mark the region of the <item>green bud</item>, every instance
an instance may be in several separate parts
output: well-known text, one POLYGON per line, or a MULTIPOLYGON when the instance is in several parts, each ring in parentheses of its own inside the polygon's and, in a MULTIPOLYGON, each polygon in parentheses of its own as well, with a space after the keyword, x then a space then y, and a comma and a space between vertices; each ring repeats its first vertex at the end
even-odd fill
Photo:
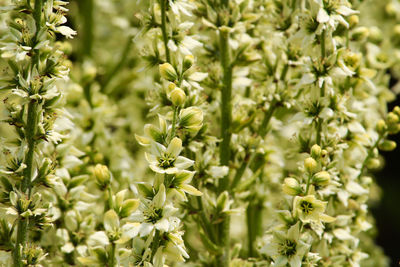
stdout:
POLYGON ((352 15, 350 16, 349 16, 348 20, 350 28, 352 28, 356 26, 359 22, 359 16, 357 15, 352 15))
POLYGON ((387 15, 391 16, 395 16, 396 14, 396 8, 394 4, 394 3, 391 2, 389 3, 385 6, 385 10, 387 14, 387 15))
POLYGON ((373 158, 369 160, 368 161, 366 165, 368 169, 376 169, 380 167, 381 163, 379 159, 377 158, 373 158))
POLYGON ((381 41, 382 41, 383 37, 382 31, 377 27, 374 26, 369 28, 369 37, 368 35, 370 41, 377 43, 381 41))
POLYGON ((384 120, 380 119, 377 124, 376 128, 379 134, 382 134, 386 132, 388 127, 387 126, 384 120))
POLYGON ((390 111, 387 115, 387 120, 388 124, 395 124, 399 122, 399 118, 395 113, 391 112, 390 111))
POLYGON ((311 157, 309 157, 304 160, 304 166, 308 173, 314 173, 315 169, 316 171, 317 166, 317 162, 311 157))
POLYGON ((379 144, 378 147, 380 150, 385 151, 391 151, 395 149, 397 145, 396 142, 389 140, 385 140, 379 144))
POLYGON ((109 184, 111 176, 107 166, 99 164, 97 164, 94 169, 93 172, 94 175, 98 184, 103 188, 107 186, 109 184))
POLYGON ((174 89, 173 89, 170 95, 170 98, 172 102, 175 106, 180 106, 184 104, 186 99, 186 95, 184 91, 181 89, 177 87, 174 89))
POLYGON ((177 80, 178 77, 176 71, 172 65, 168 63, 164 63, 164 64, 159 65, 159 69, 161 77, 169 81, 173 81, 177 80))
POLYGON ((184 71, 188 69, 193 66, 194 62, 194 56, 192 55, 186 55, 183 62, 183 67, 184 71))
POLYGON ((325 171, 321 171, 317 173, 313 176, 313 181, 316 185, 321 186, 325 186, 329 184, 331 178, 329 173, 325 171))
POLYGON ((363 26, 355 28, 352 35, 352 39, 359 41, 364 39, 368 37, 370 33, 368 28, 363 26))
POLYGON ((314 144, 311 148, 311 157, 315 159, 319 158, 321 155, 321 151, 322 151, 320 146, 318 144, 314 144))
POLYGON ((202 127, 203 119, 203 113, 201 109, 197 107, 188 107, 190 108, 182 109, 180 113, 180 118, 179 125, 183 127, 189 131, 193 131, 194 132, 198 131, 202 127))
POLYGON ((287 195, 295 196, 299 195, 302 191, 301 187, 300 187, 299 183, 296 179, 289 177, 284 179, 284 184, 282 185, 282 189, 284 193, 289 194, 287 195))
POLYGON ((393 110, 394 113, 398 116, 400 116, 400 107, 399 106, 395 106, 393 110))

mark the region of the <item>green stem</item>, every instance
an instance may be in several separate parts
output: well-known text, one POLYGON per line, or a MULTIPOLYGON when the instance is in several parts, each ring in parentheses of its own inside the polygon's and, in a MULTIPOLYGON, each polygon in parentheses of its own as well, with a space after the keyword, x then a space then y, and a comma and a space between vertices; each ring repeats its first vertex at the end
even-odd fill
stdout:
POLYGON ((15 267, 22 267, 23 265, 21 257, 20 245, 23 249, 26 240, 27 228, 27 221, 24 219, 20 218, 18 224, 17 238, 16 243, 14 248, 14 252, 13 256, 14 264, 15 267))
POLYGON ((81 48, 81 52, 83 57, 91 57, 93 48, 94 30, 94 22, 93 24, 94 18, 94 0, 79 0, 81 1, 77 1, 79 6, 79 11, 83 26, 82 32, 81 36, 82 36, 81 48))
POLYGON ((230 216, 228 215, 224 215, 223 221, 219 224, 218 231, 220 244, 223 248, 223 252, 216 257, 216 266, 221 267, 229 267, 230 265, 230 216))
POLYGON ((320 39, 321 47, 321 56, 322 60, 324 60, 326 55, 325 40, 325 34, 326 36, 325 30, 323 30, 321 36, 321 41, 320 39))
POLYGON ((25 193, 27 189, 30 197, 31 185, 31 180, 33 171, 34 157, 34 153, 36 145, 36 138, 38 119, 38 112, 40 112, 38 103, 34 100, 32 100, 28 105, 27 125, 25 130, 26 134, 26 138, 28 145, 28 151, 26 155, 25 164, 26 164, 26 168, 24 172, 24 178, 22 182, 21 189, 25 193))
MULTIPOLYGON (((223 85, 221 95, 221 137, 222 141, 220 144, 220 164, 223 166, 228 166, 230 158, 231 152, 230 148, 231 136, 232 106, 231 102, 232 92, 232 66, 230 62, 230 50, 228 40, 229 42, 229 33, 226 31, 220 30, 219 38, 220 48, 220 58, 221 64, 223 71, 223 85)), ((229 177, 228 175, 220 180, 219 188, 219 192, 222 192, 227 189, 229 181, 229 177)))
POLYGON ((114 267, 115 265, 115 257, 116 243, 115 245, 114 240, 111 244, 111 251, 109 259, 110 267, 114 267))
POLYGON ((42 12, 43 0, 35 0, 35 4, 33 13, 33 17, 35 21, 36 29, 36 37, 37 35, 37 34, 41 28, 41 18, 42 12))
POLYGON ((322 124, 322 119, 320 118, 319 117, 317 122, 316 129, 316 133, 317 131, 316 140, 316 144, 321 145, 321 140, 322 124))
MULTIPOLYGON (((40 111, 38 103, 32 99, 28 105, 27 124, 25 129, 26 139, 28 146, 28 151, 25 160, 26 168, 24 171, 24 177, 21 184, 21 191, 25 193, 28 189, 28 198, 30 198, 31 192, 31 183, 33 170, 34 158, 34 153, 36 146, 36 136, 38 120, 39 117, 38 114, 40 111)), ((24 247, 27 238, 28 224, 26 219, 20 217, 18 222, 17 237, 14 249, 13 256, 14 266, 17 267, 23 266, 21 255, 20 246, 24 247)), ((36 43, 37 36, 39 31, 41 27, 41 18, 42 12, 43 0, 35 0, 35 4, 34 8, 33 17, 35 19, 36 29, 37 29, 34 40, 35 39, 34 43, 36 43)), ((32 67, 34 64, 38 65, 40 58, 39 51, 36 51, 32 60, 32 67)))
MULTIPOLYGON (((222 140, 220 144, 220 164, 223 166, 229 166, 229 162, 231 153, 230 147, 231 137, 232 106, 231 102, 232 92, 232 77, 233 67, 231 63, 229 43, 229 31, 219 29, 219 44, 220 60, 223 73, 223 84, 221 94, 221 138, 222 140)), ((217 225, 218 235, 221 247, 223 247, 223 253, 217 256, 216 261, 217 266, 224 267, 228 267, 230 264, 230 217, 225 214, 221 223, 217 225)), ((229 183, 229 174, 219 180, 218 191, 220 193, 228 189, 229 183)))
POLYGON ((170 62, 170 52, 168 46, 168 39, 166 25, 166 3, 167 0, 160 0, 161 16, 161 21, 162 19, 161 26, 161 27, 163 39, 165 49, 166 57, 166 61, 169 62, 170 62))
POLYGON ((176 133, 176 127, 177 115, 179 107, 174 107, 174 110, 172 123, 172 127, 170 139, 171 140, 175 137, 176 133))
POLYGON ((247 228, 248 242, 248 257, 256 257, 257 255, 255 247, 255 241, 258 235, 260 234, 261 230, 261 219, 262 211, 263 207, 262 200, 258 198, 256 196, 252 199, 251 199, 249 204, 246 210, 247 228))
POLYGON ((275 99, 271 101, 270 107, 266 112, 263 120, 258 130, 258 134, 263 138, 264 138, 268 131, 268 127, 267 127, 272 117, 274 112, 277 105, 277 100, 275 99))
POLYGON ((160 241, 160 234, 159 230, 155 230, 155 234, 152 244, 152 248, 151 257, 152 261, 154 257, 156 252, 159 247, 160 241))
POLYGON ((312 177, 312 174, 309 174, 309 176, 307 180, 306 189, 305 194, 307 197, 309 190, 310 186, 312 177))
POLYGON ((112 191, 111 184, 109 184, 107 190, 108 188, 108 203, 110 211, 112 208, 113 210, 113 206, 112 191))

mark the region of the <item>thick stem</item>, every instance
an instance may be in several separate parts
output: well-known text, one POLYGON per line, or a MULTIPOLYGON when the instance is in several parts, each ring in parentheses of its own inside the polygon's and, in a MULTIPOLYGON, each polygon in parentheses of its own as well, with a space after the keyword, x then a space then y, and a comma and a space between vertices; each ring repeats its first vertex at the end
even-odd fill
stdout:
POLYGON ((23 265, 22 261, 21 260, 21 255, 20 246, 24 247, 25 239, 26 241, 27 225, 27 221, 24 219, 20 219, 18 223, 18 227, 16 245, 15 243, 13 258, 15 267, 22 267, 23 265))
MULTIPOLYGON (((221 137, 222 141, 220 144, 220 165, 228 167, 231 153, 230 148, 231 136, 232 106, 231 102, 232 92, 232 67, 230 55, 229 40, 229 32, 224 29, 220 29, 219 34, 220 61, 223 72, 223 84, 221 94, 221 137)), ((223 253, 217 256, 216 260, 217 266, 226 267, 230 266, 230 216, 225 216, 220 224, 218 224, 218 234, 221 247, 223 247, 223 253)), ((218 186, 218 191, 220 193, 228 189, 229 183, 229 175, 227 175, 221 179, 218 186)))
POLYGON ((161 16, 161 27, 164 45, 165 49, 166 59, 167 62, 170 62, 170 52, 168 46, 168 38, 166 26, 166 4, 167 0, 160 0, 161 16))
MULTIPOLYGON (((223 71, 223 85, 221 95, 221 137, 222 141, 220 144, 220 164, 228 167, 231 153, 230 147, 231 137, 232 105, 231 103, 232 91, 232 66, 230 60, 229 36, 228 32, 224 30, 220 30, 219 38, 220 44, 220 58, 221 64, 223 71)), ((219 192, 222 192, 227 189, 229 180, 229 176, 228 175, 220 180, 219 188, 219 192)))
POLYGON ((81 48, 81 52, 83 57, 91 57, 93 48, 94 32, 94 22, 93 24, 94 18, 94 0, 80 0, 78 2, 80 14, 83 24, 81 48))
MULTIPOLYGON (((93 47, 94 31, 93 15, 94 11, 94 0, 82 0, 78 1, 79 9, 80 16, 83 23, 81 49, 81 62, 86 58, 91 58, 92 54, 93 47)), ((84 93, 85 98, 91 107, 93 106, 91 92, 90 93, 91 85, 90 81, 83 85, 84 93)))
POLYGON ((225 215, 225 219, 224 217, 223 220, 219 225, 218 231, 220 244, 223 249, 223 250, 222 254, 218 255, 217 254, 216 262, 216 266, 221 267, 229 267, 230 265, 230 217, 229 215, 225 215))
POLYGON ((114 267, 115 265, 115 257, 116 245, 113 241, 111 244, 111 250, 109 258, 109 263, 110 267, 114 267))
MULTIPOLYGON (((24 176, 23 180, 21 184, 21 191, 25 193, 28 189, 28 197, 30 197, 31 191, 31 183, 33 170, 34 158, 34 153, 36 145, 36 141, 37 123, 38 118, 39 106, 37 102, 32 100, 28 105, 27 124, 25 130, 26 136, 25 136, 28 146, 28 151, 25 158, 26 169, 24 171, 24 176)), ((27 238, 28 224, 26 219, 22 218, 18 218, 18 222, 17 237, 13 253, 14 266, 17 267, 23 266, 21 255, 20 247, 24 247, 27 238)), ((35 4, 34 8, 33 17, 35 21, 36 29, 37 29, 35 34, 34 43, 36 43, 36 39, 41 27, 41 18, 42 12, 43 0, 35 0, 35 4)), ((36 50, 32 59, 32 67, 39 64, 40 57, 38 49, 36 50)))
MULTIPOLYGON (((31 182, 33 170, 34 160, 34 153, 36 145, 36 141, 35 138, 37 130, 37 122, 39 109, 36 101, 31 101, 28 106, 28 110, 26 132, 26 138, 28 145, 28 150, 25 161, 26 167, 23 180, 21 184, 21 191, 25 193, 28 189, 28 196, 30 199, 31 191, 31 182)), ((20 250, 20 245, 24 246, 27 238, 27 223, 26 219, 19 218, 17 233, 17 238, 14 250, 14 266, 22 266, 20 250)))
POLYGON ((257 255, 256 249, 255 247, 255 243, 257 236, 259 236, 261 232, 261 222, 263 205, 262 200, 256 197, 252 198, 254 199, 251 199, 249 204, 246 210, 247 228, 248 242, 248 257, 256 257, 257 255))

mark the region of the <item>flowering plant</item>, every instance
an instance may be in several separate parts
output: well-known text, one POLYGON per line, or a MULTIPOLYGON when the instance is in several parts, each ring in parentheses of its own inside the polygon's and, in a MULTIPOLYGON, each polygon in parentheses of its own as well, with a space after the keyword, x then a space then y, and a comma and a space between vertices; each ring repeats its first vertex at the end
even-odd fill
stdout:
POLYGON ((400 132, 400 107, 388 110, 387 103, 394 100, 399 86, 396 82, 400 76, 400 6, 396 1, 320 0, 198 0, 161 0, 139 1, 83 0, 76 1, 40 0, 0 0, 0 96, 2 101, 0 127, 0 266, 216 266, 388 266, 389 261, 373 240, 374 221, 368 209, 369 201, 377 198, 377 187, 372 172, 383 164, 378 150, 391 151, 397 147, 389 137, 400 132))

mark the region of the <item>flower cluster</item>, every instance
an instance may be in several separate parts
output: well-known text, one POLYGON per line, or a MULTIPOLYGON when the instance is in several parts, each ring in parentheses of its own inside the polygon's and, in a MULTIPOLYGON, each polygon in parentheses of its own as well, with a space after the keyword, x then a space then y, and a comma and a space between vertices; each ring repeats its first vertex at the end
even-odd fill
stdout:
POLYGON ((379 199, 379 190, 371 173, 384 164, 379 151, 391 151, 397 146, 389 137, 400 132, 400 107, 388 111, 387 105, 399 93, 400 63, 400 5, 394 0, 372 1, 342 0, 234 0, 160 0, 138 1, 88 0, 71 1, 41 0, 0 0, 0 96, 2 101, 0 127, 0 266, 141 266, 146 267, 185 266, 388 266, 388 260, 373 239, 375 225, 369 210, 370 203, 379 199))
POLYGON ((55 183, 54 171, 57 165, 56 147, 66 136, 69 121, 65 114, 65 110, 57 104, 62 96, 59 88, 68 77, 68 62, 65 58, 64 54, 54 43, 54 36, 58 33, 70 38, 77 33, 65 25, 66 2, 58 1, 35 1, 34 6, 28 1, 14 1, 5 7, 7 11, 5 21, 7 30, 3 30, 1 42, 1 65, 3 69, 1 87, 3 104, 2 109, 2 142, 1 173, 2 185, 1 189, 3 210, 2 214, 2 237, 1 246, 7 253, 3 258, 3 265, 24 266, 39 266, 47 255, 42 248, 33 242, 30 236, 35 233, 45 230, 57 216, 52 208, 53 203, 46 197, 55 183))

